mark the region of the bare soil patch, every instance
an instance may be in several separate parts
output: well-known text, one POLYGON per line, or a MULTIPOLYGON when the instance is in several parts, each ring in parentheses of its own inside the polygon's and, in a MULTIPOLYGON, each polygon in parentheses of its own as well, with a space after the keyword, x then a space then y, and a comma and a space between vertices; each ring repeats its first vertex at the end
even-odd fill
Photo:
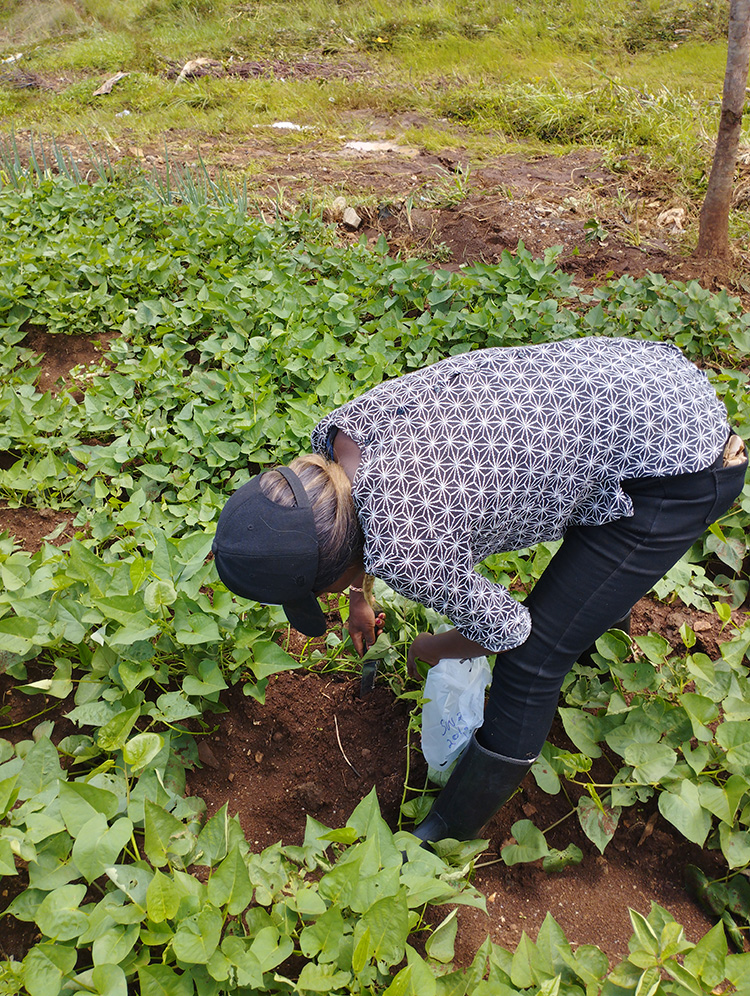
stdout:
POLYGON ((0 532, 6 532, 15 537, 19 547, 30 553, 36 553, 47 539, 61 546, 73 538, 74 530, 72 525, 73 516, 57 510, 46 508, 11 508, 5 500, 0 500, 0 532), (62 531, 57 531, 62 525, 62 531))
POLYGON ((214 60, 198 59, 183 65, 171 62, 166 74, 168 78, 196 78, 204 76, 219 77, 237 77, 242 79, 273 78, 284 80, 315 80, 321 82, 332 79, 340 79, 353 80, 374 75, 374 70, 366 63, 356 60, 347 61, 325 60, 301 60, 291 61, 279 59, 271 59, 230 62, 225 66, 214 60))
POLYGON ((67 386, 72 383, 71 372, 75 367, 88 367, 99 363, 113 337, 113 334, 103 334, 95 338, 87 335, 77 334, 51 334, 39 327, 29 327, 22 344, 39 355, 39 374, 37 378, 37 388, 42 394, 46 391, 56 394, 62 386, 67 386))

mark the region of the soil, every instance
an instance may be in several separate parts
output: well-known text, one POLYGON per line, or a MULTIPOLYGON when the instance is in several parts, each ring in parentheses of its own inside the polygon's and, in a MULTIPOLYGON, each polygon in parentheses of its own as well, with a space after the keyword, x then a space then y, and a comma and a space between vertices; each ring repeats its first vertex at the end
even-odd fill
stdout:
MULTIPOLYGON (((200 141, 203 159, 224 170, 240 170, 251 161, 263 168, 257 180, 258 197, 275 197, 280 186, 294 199, 314 185, 339 190, 364 220, 356 232, 339 225, 342 240, 387 238, 393 252, 418 252, 446 267, 479 261, 492 263, 521 239, 535 255, 554 245, 562 245, 561 266, 587 286, 613 274, 654 272, 743 294, 741 254, 724 264, 701 264, 687 257, 684 229, 696 218, 696 208, 674 197, 669 176, 651 174, 634 161, 625 173, 613 172, 596 152, 581 151, 565 156, 509 156, 473 163, 460 149, 431 154, 388 139, 380 151, 317 147, 309 142, 283 149, 254 137, 230 147, 223 141, 200 141), (438 206, 432 192, 447 179, 471 178, 466 197, 459 204, 438 206), (596 214, 607 233, 590 243, 585 223, 596 214), (669 223, 662 212, 677 209, 669 223)), ((360 698, 358 679, 341 680, 322 673, 298 671, 278 675, 269 683, 265 706, 234 688, 224 696, 228 712, 216 718, 216 731, 200 739, 201 767, 189 774, 189 792, 204 797, 212 813, 228 801, 230 813, 237 813, 252 847, 260 849, 280 839, 289 844, 301 842, 307 812, 331 827, 343 826, 356 804, 375 785, 384 817, 392 827, 397 826, 407 763, 408 710, 381 677, 370 695, 360 698)), ((598 944, 613 964, 627 956, 628 907, 647 914, 653 901, 667 908, 684 927, 688 938, 696 942, 712 924, 682 888, 683 872, 688 861, 701 865, 709 875, 722 868, 715 852, 701 851, 675 833, 652 804, 625 812, 612 842, 602 856, 581 831, 563 794, 547 797, 530 778, 488 826, 489 850, 479 859, 473 883, 486 895, 488 914, 461 908, 457 962, 466 965, 488 932, 494 941, 512 950, 525 930, 533 937, 550 910, 572 942, 598 944), (537 864, 508 868, 497 858, 514 822, 525 816, 543 828, 564 820, 549 834, 550 845, 562 848, 574 841, 585 854, 580 866, 548 875, 537 864)), ((40 354, 39 389, 54 390, 72 381, 71 369, 98 359, 106 344, 29 329, 25 344, 40 354)), ((722 635, 716 619, 680 605, 668 606, 646 599, 633 610, 633 634, 656 630, 678 645, 681 622, 689 621, 706 653, 716 656, 722 635)), ((0 528, 14 535, 22 548, 34 551, 51 533, 56 543, 68 542, 73 532, 69 515, 47 509, 13 509, 0 502, 0 528)), ((150 144, 116 147, 119 157, 159 171, 165 167, 163 139, 150 144)), ((406 116, 399 120, 367 118, 369 133, 386 137, 416 122, 406 116)), ((23 720, 36 705, 5 688, 3 702, 11 702, 11 717, 23 720)), ((426 772, 418 749, 411 752, 410 785, 422 786, 426 772)), ((184 161, 185 137, 173 133, 167 136, 171 163, 184 161)), ((90 148, 68 142, 83 173, 90 165, 90 148)), ((9 950, 32 940, 19 924, 17 940, 10 931, 3 945, 9 950)), ((28 719, 15 732, 28 737, 38 719, 28 719)), ((550 739, 566 746, 563 730, 554 728, 550 739)), ((85 379, 77 372, 74 387, 85 390, 85 379)), ((0 453, 6 467, 16 456, 0 453)), ((252 63, 246 73, 264 70, 252 63)))
POLYGON ((85 367, 98 366, 113 337, 111 333, 103 334, 94 341, 90 336, 80 334, 60 335, 51 334, 40 328, 29 325, 21 345, 31 350, 39 356, 39 374, 37 378, 37 387, 40 392, 49 391, 55 395, 62 386, 74 383, 81 386, 74 394, 78 401, 82 400, 86 374, 85 367), (76 372, 80 375, 74 378, 70 375, 77 368, 83 368, 76 372))

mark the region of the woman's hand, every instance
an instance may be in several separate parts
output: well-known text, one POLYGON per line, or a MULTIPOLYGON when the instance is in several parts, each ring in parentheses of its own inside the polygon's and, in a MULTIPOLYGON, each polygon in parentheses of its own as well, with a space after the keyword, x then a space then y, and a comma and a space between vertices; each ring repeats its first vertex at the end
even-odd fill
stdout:
POLYGON ((426 633, 420 633, 414 640, 409 649, 407 657, 407 670, 410 677, 417 679, 421 678, 416 663, 418 659, 431 667, 438 663, 442 656, 440 652, 439 641, 434 634, 426 633))
POLYGON ((355 648, 360 656, 364 655, 383 630, 386 615, 381 611, 377 616, 367 600, 361 596, 357 597, 351 594, 350 599, 347 628, 355 648))

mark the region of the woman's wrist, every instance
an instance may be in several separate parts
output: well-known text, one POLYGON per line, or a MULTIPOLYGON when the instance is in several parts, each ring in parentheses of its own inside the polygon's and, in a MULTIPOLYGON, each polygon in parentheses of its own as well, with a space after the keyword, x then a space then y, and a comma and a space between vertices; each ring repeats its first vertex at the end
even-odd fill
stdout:
POLYGON ((364 573, 360 577, 356 578, 349 586, 350 599, 353 595, 360 596, 369 603, 372 599, 372 594, 374 578, 364 573))

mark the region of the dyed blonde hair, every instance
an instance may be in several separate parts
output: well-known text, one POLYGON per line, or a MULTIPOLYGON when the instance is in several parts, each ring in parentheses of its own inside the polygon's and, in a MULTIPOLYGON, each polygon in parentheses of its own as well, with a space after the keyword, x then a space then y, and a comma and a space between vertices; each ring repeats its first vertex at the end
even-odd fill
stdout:
MULTIPOLYGON (((363 536, 353 503, 349 478, 339 465, 316 454, 305 454, 294 459, 288 466, 300 479, 311 502, 319 548, 319 565, 314 587, 315 592, 324 591, 362 557, 363 536)), ((261 477, 260 488, 270 500, 287 507, 294 506, 294 495, 283 475, 270 470, 261 477)))

